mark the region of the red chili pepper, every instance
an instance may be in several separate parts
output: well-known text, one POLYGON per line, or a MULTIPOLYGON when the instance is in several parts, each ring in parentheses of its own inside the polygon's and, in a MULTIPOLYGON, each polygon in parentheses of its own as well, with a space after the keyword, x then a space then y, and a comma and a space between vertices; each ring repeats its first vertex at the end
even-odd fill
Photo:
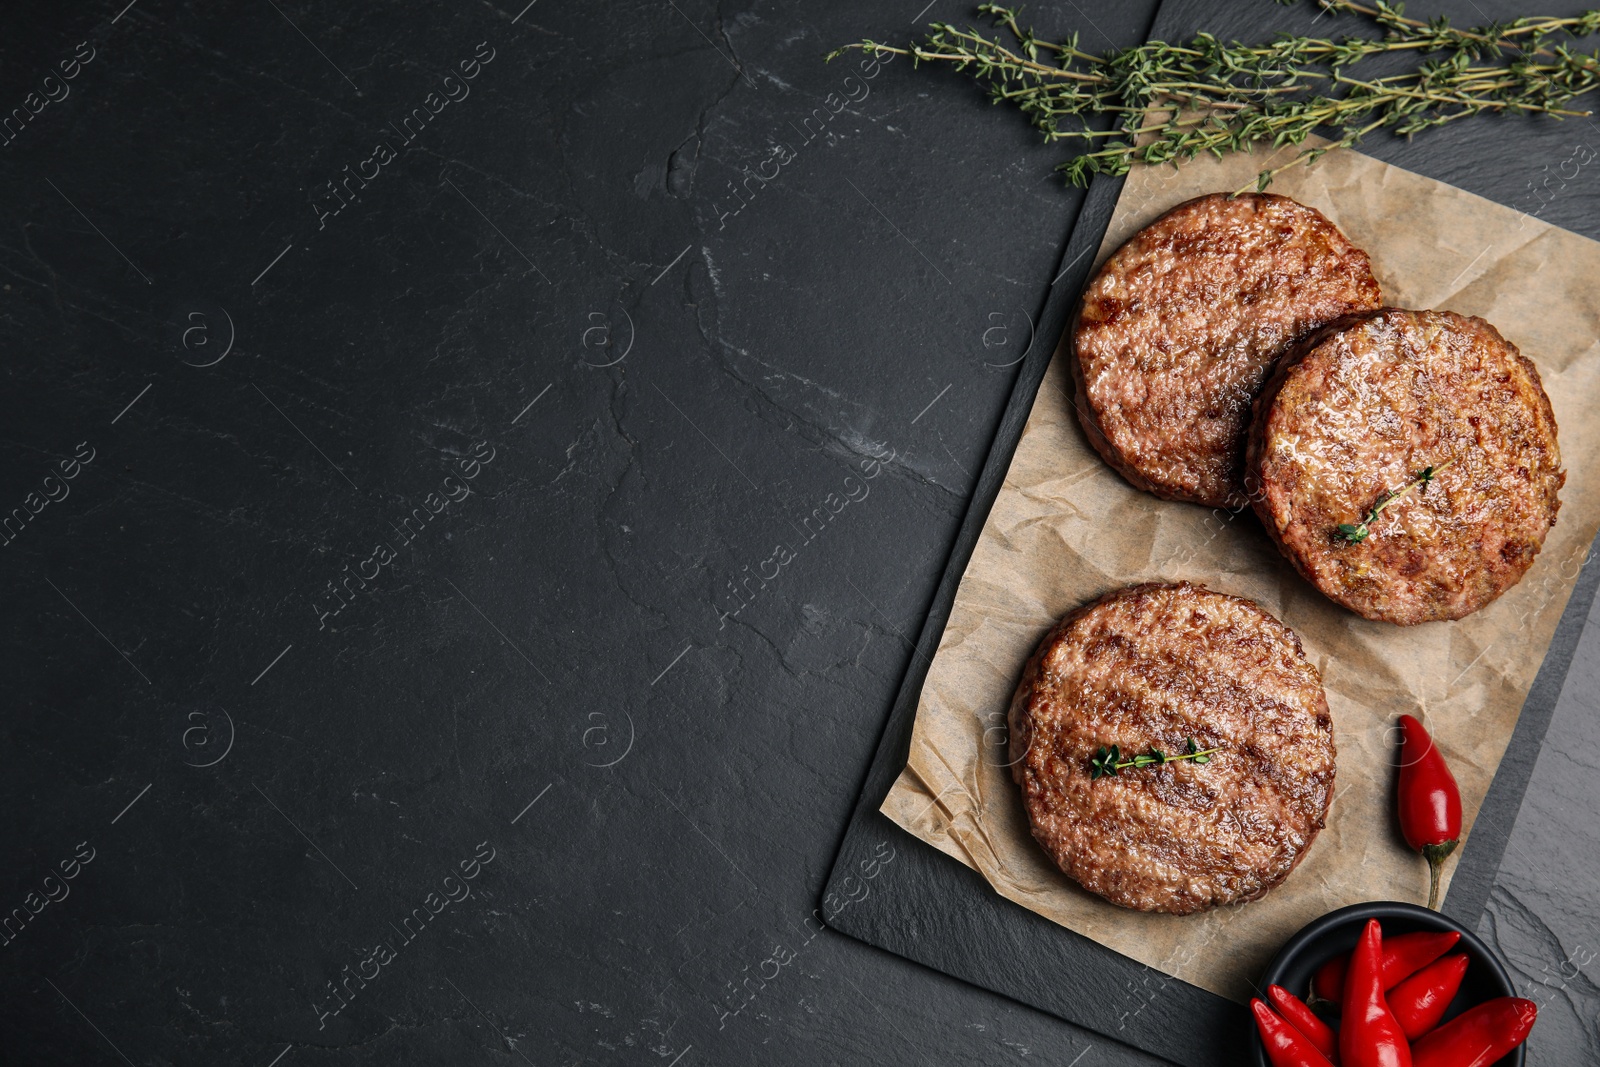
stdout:
POLYGON ((1270 985, 1267 990, 1269 999, 1284 1019, 1310 1041, 1325 1058, 1334 1063, 1338 1062, 1338 1040, 1332 1029, 1316 1015, 1301 1000, 1280 985, 1270 985))
POLYGON ((1408 1039, 1413 1041, 1432 1030, 1439 1023, 1459 989, 1469 964, 1468 958, 1464 953, 1447 956, 1423 969, 1390 990, 1386 998, 1392 1011, 1408 1039))
MULTIPOLYGON (((1424 931, 1385 937, 1383 941, 1384 956, 1382 978, 1385 989, 1390 989, 1448 952, 1461 939, 1458 932, 1428 932, 1424 931)), ((1343 954, 1328 961, 1314 975, 1312 989, 1316 996, 1338 1003, 1342 1002, 1344 982, 1350 954, 1343 954)))
POLYGON ((1413 1067, 1412 1055, 1404 1034, 1385 1001, 1382 983, 1382 937, 1379 922, 1375 919, 1368 922, 1350 960, 1341 1015, 1340 1050, 1343 1067, 1413 1067))
POLYGON ((1418 1040, 1413 1047, 1413 1067, 1489 1067, 1525 1040, 1537 1017, 1537 1004, 1527 999, 1502 997, 1478 1005, 1418 1040))
POLYGON ((1402 715, 1400 721, 1403 737, 1402 761, 1399 778, 1398 806, 1401 829, 1409 845, 1426 857, 1430 867, 1430 891, 1428 908, 1437 909, 1443 862, 1458 846, 1462 824, 1462 808, 1458 786, 1441 753, 1421 723, 1414 716, 1402 715))
POLYGON ((1250 1003, 1269 1060, 1274 1067, 1332 1067, 1329 1061, 1303 1034, 1277 1014, 1262 1000, 1255 998, 1250 1003))

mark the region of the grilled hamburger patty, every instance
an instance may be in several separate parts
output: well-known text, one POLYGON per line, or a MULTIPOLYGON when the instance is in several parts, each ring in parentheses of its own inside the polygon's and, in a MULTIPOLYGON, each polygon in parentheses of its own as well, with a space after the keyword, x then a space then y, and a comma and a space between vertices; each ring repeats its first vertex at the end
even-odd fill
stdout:
POLYGON ((1285 348, 1320 325, 1347 313, 1379 307, 1382 300, 1367 257, 1319 212, 1278 194, 1246 194, 1233 199, 1218 192, 1181 204, 1130 239, 1107 260, 1085 290, 1073 336, 1078 416, 1095 448, 1134 485, 1166 498, 1222 507, 1242 507, 1246 427, 1252 399, 1285 348))
POLYGON ((1064 872, 1088 890, 1126 908, 1181 914, 1255 898, 1284 880, 1324 826, 1336 773, 1332 725, 1318 671, 1305 657, 1296 634, 1252 602, 1193 585, 1150 583, 1119 590, 1067 615, 1046 637, 1028 664, 1009 711, 1012 774, 1021 787, 1034 836, 1064 872), (1203 766, 1188 760, 1123 770, 1115 777, 1091 778, 1090 760, 1101 746, 1118 745, 1125 760, 1154 748, 1172 757, 1184 753, 1189 737, 1202 749, 1218 749, 1203 766))
POLYGON ((1302 574, 1331 599, 1368 618, 1406 624, 1461 618, 1495 599, 1527 572, 1556 518, 1563 475, 1553 415, 1536 367, 1484 320, 1441 311, 1412 311, 1386 308, 1331 324, 1288 359, 1260 397, 1249 449, 1254 506, 1270 535, 1302 574), (1442 470, 1384 508, 1361 543, 1352 543, 1337 531, 1340 524, 1359 524, 1384 494, 1401 488, 1430 466, 1442 470))

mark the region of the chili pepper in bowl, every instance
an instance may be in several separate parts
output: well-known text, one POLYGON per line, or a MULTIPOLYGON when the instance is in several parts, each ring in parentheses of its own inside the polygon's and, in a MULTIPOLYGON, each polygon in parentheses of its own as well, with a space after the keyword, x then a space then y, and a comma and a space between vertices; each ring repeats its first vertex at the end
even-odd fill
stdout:
POLYGON ((1345 982, 1342 1006, 1339 1050, 1343 1067, 1413 1067, 1412 1054, 1404 1033, 1385 1000, 1382 979, 1383 952, 1381 928, 1377 919, 1371 919, 1367 923, 1351 957, 1345 982))
POLYGON ((1386 998, 1407 1039, 1413 1041, 1434 1029, 1442 1018, 1459 989, 1469 965, 1469 957, 1459 953, 1444 957, 1419 971, 1388 991, 1386 998))
MULTIPOLYGON (((1438 959, 1456 945, 1461 935, 1456 931, 1438 932, 1425 931, 1383 937, 1383 957, 1382 980, 1385 990, 1390 989, 1438 959)), ((1350 955, 1342 954, 1331 959, 1320 967, 1313 977, 1312 990, 1316 996, 1337 1003, 1342 1002, 1344 983, 1350 955)))
POLYGON ((1250 1004, 1267 1056, 1273 1067, 1332 1067, 1330 1062, 1309 1039, 1259 998, 1253 998, 1250 1004))
POLYGON ((1268 987, 1268 997, 1281 1016, 1311 1042, 1326 1059, 1334 1063, 1338 1062, 1338 1039, 1332 1029, 1316 1015, 1305 1003, 1281 986, 1275 984, 1268 987))
POLYGON ((1430 866, 1430 890, 1428 907, 1437 911, 1443 863, 1459 844, 1462 825, 1462 807, 1458 786, 1441 753, 1419 720, 1408 714, 1400 717, 1403 742, 1398 801, 1399 818, 1403 834, 1410 847, 1422 854, 1430 866))
POLYGON ((1413 1067, 1489 1067, 1525 1040, 1537 1017, 1537 1005, 1528 999, 1502 997, 1480 1004, 1419 1039, 1413 1046, 1413 1067))

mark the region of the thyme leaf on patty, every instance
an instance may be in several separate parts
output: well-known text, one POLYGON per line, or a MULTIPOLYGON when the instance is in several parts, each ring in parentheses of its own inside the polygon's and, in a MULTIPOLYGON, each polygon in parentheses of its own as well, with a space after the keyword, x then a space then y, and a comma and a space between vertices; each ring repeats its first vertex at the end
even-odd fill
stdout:
POLYGON ((1121 770, 1129 768, 1141 769, 1153 765, 1164 765, 1171 762, 1190 760, 1197 764, 1206 764, 1216 749, 1199 749, 1191 736, 1186 742, 1186 753, 1179 755, 1169 755, 1153 747, 1147 753, 1136 755, 1126 760, 1122 760, 1119 745, 1100 746, 1091 760, 1091 780, 1104 776, 1118 776, 1121 770))
POLYGON ((1340 523, 1336 528, 1338 538, 1352 544, 1358 544, 1366 540, 1371 534, 1370 525, 1375 522, 1386 507, 1418 487, 1424 487, 1435 479, 1438 473, 1453 463, 1454 459, 1435 465, 1430 465, 1417 472, 1406 484, 1397 489, 1386 491, 1376 501, 1363 520, 1358 523, 1340 523))

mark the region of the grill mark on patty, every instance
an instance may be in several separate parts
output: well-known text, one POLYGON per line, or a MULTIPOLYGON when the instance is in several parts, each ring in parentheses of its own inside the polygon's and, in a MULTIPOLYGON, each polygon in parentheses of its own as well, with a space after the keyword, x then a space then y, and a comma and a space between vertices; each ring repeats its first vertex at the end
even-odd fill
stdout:
MULTIPOLYGON (((1169 755, 1181 755, 1190 736, 1194 738, 1198 749, 1221 748, 1244 764, 1239 776, 1265 779, 1286 794, 1299 794, 1307 779, 1273 752, 1254 745, 1254 737, 1264 732, 1283 739, 1293 736, 1290 726, 1302 724, 1299 709, 1224 678, 1201 683, 1186 672, 1162 679, 1159 702, 1143 699, 1153 695, 1149 688, 1138 691, 1128 689, 1096 690, 1094 696, 1114 713, 1101 712, 1109 744, 1119 733, 1149 739, 1142 746, 1158 748, 1169 755), (1227 713, 1243 706, 1252 712, 1247 718, 1227 713)), ((1161 771, 1171 770, 1172 764, 1140 773, 1158 772, 1152 782, 1162 782, 1161 771)), ((1079 763, 1086 765, 1094 750, 1076 754, 1079 763)), ((1331 728, 1331 719, 1319 715, 1318 726, 1331 728)))

